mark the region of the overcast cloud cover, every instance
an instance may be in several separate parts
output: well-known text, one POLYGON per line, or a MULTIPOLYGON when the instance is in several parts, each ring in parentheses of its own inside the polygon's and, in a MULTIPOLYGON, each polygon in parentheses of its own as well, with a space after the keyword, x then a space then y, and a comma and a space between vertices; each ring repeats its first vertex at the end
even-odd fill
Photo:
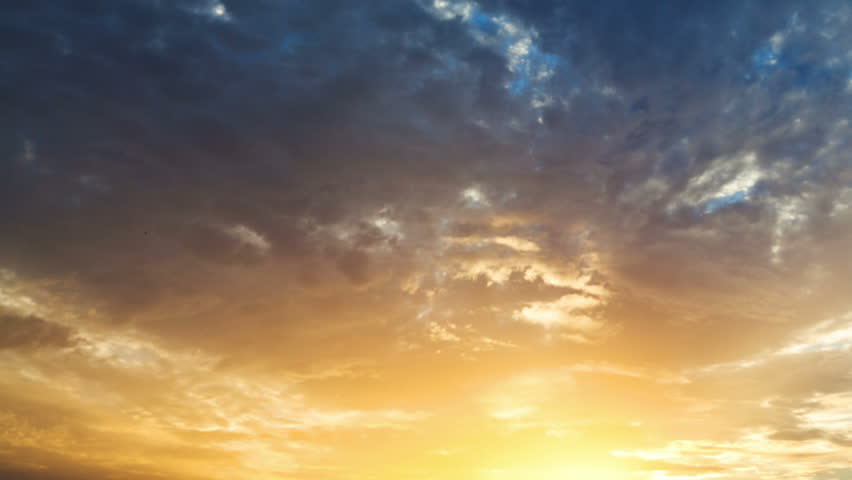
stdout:
POLYGON ((0 479, 381 480, 852 479, 852 5, 845 1, 429 0, 22 0, 3 0, 0 17, 0 479))

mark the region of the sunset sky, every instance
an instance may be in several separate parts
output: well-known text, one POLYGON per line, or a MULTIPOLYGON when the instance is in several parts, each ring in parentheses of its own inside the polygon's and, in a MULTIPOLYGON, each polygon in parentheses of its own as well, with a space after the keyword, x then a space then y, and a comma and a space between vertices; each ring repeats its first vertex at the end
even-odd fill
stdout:
POLYGON ((812 0, 1 0, 0 22, 0 480, 852 480, 852 2, 812 0))

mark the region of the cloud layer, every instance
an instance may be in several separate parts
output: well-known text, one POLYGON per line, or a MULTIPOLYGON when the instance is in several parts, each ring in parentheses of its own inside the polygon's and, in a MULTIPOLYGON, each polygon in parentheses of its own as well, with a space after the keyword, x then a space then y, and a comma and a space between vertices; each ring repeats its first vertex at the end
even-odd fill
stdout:
POLYGON ((680 2, 505 0, 250 1, 6 1, 0 23, 0 92, 0 342, 0 479, 152 478, 498 479, 613 478, 852 479, 852 379, 850 372, 852 289, 852 164, 848 156, 852 94, 852 8, 843 1, 680 2))

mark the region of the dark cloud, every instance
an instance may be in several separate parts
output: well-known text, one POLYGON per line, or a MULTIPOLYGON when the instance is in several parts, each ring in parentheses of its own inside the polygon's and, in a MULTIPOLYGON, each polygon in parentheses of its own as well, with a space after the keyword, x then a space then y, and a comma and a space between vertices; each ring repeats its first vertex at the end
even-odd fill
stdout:
POLYGON ((827 470, 819 472, 815 478, 818 480, 846 480, 852 477, 852 469, 846 468, 837 469, 827 470))
POLYGON ((75 332, 72 328, 57 324, 32 315, 24 316, 0 312, 0 349, 36 350, 43 348, 62 348, 71 346, 75 344, 75 332))
POLYGON ((824 439, 832 442, 838 445, 847 447, 852 446, 852 438, 848 438, 843 435, 833 434, 817 429, 794 429, 788 430, 777 431, 769 437, 774 440, 781 440, 798 442, 803 441, 819 439, 824 439))
MULTIPOLYGON (((254 2, 225 5, 228 14, 217 16, 209 2, 47 2, 10 4, 2 24, 9 48, 0 57, 7 103, 2 120, 3 177, 0 228, 13 233, 0 239, 0 262, 23 277, 65 281, 117 323, 141 321, 205 290, 226 304, 232 301, 244 271, 263 271, 292 291, 333 281, 338 269, 351 282, 382 289, 437 260, 441 236, 520 235, 541 245, 540 262, 572 261, 589 252, 561 230, 576 225, 608 260, 606 281, 616 285, 608 314, 648 349, 635 354, 674 362, 697 354, 689 345, 699 338, 713 338, 701 361, 734 357, 765 340, 778 341, 807 321, 801 311, 824 317, 848 307, 835 292, 852 274, 841 239, 848 237, 848 213, 840 212, 850 171, 842 156, 846 68, 826 66, 845 33, 828 13, 837 3, 827 1, 804 13, 793 2, 648 5, 632 2, 550 2, 482 1, 475 6, 488 20, 477 28, 460 17, 445 19, 416 2, 376 2, 357 7, 345 2, 254 2), (526 62, 555 66, 541 81, 521 72, 500 42, 481 41, 476 28, 491 36, 498 32, 494 17, 534 33, 526 62), (492 227, 469 210, 459 192, 476 184, 489 199, 487 210, 526 219, 522 227, 492 227), (390 205, 404 235, 396 238, 370 224, 368 219, 390 205), (241 225, 269 244, 260 250, 228 233, 241 225), (809 300, 790 293, 814 280, 816 264, 827 269, 809 300), (785 38, 771 66, 759 57, 778 33, 785 38), (736 181, 749 181, 741 189, 718 195, 736 181), (747 167, 759 172, 753 181, 739 178, 747 167), (753 152, 754 164, 738 160, 753 152)), ((222 310, 211 306, 211 311, 187 315, 189 325, 222 310)), ((448 250, 449 257, 475 255, 469 250, 448 250)))
POLYGON ((369 258, 363 251, 357 250, 352 250, 342 254, 337 261, 338 267, 345 276, 354 284, 364 284, 368 279, 368 274, 369 258))

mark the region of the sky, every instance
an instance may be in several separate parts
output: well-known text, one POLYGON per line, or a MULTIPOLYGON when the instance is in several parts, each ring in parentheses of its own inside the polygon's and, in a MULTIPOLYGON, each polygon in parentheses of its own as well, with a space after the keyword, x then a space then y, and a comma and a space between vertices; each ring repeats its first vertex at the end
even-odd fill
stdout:
POLYGON ((658 2, 629 0, 3 0, 0 17, 0 480, 851 480, 852 470, 852 4, 844 0, 735 0, 658 2))

